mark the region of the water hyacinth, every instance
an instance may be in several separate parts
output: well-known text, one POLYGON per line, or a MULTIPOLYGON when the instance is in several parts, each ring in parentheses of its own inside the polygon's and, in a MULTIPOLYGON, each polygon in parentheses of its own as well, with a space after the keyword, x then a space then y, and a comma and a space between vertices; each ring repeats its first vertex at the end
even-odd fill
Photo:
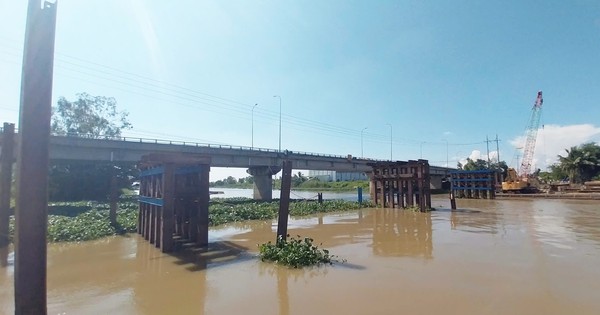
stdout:
POLYGON ((328 250, 320 248, 313 244, 314 240, 308 237, 302 238, 298 234, 297 239, 292 237, 285 241, 280 235, 275 245, 270 242, 258 245, 259 249, 259 256, 262 261, 268 261, 296 268, 324 264, 331 264, 338 261, 336 256, 330 254, 328 250))
MULTIPOLYGON (((135 232, 137 228, 138 214, 138 203, 135 197, 121 198, 118 205, 116 226, 110 225, 109 214, 109 204, 90 201, 70 202, 57 202, 49 204, 48 227, 47 237, 49 242, 77 241, 85 241, 125 233, 135 232)), ((248 198, 214 198, 209 205, 209 225, 215 226, 233 222, 237 222, 249 220, 271 220, 277 218, 279 207, 279 201, 267 202, 258 202, 248 198)), ((312 201, 300 200, 290 202, 290 216, 304 216, 319 213, 342 211, 370 207, 372 204, 337 200, 329 200, 319 203, 312 201)), ((11 241, 14 234, 14 217, 11 216, 9 227, 11 241)))
MULTIPOLYGON (((49 205, 48 225, 47 238, 49 242, 75 242, 93 240, 108 236, 133 232, 137 230, 137 219, 138 215, 136 202, 128 201, 120 203, 117 212, 117 226, 110 225, 108 205, 87 202, 61 203, 54 203, 49 205)), ((12 240, 14 233, 14 217, 11 217, 9 228, 9 232, 12 240)))
MULTIPOLYGON (((219 225, 231 222, 236 222, 248 220, 267 220, 276 218, 279 210, 279 201, 267 202, 257 202, 251 199, 244 198, 222 199, 216 202, 211 202, 209 209, 209 221, 211 226, 219 225)), ((362 203, 339 200, 327 200, 322 203, 318 203, 314 201, 300 200, 290 202, 289 212, 291 216, 305 216, 320 213, 339 212, 369 207, 373 206, 369 203, 362 203)))

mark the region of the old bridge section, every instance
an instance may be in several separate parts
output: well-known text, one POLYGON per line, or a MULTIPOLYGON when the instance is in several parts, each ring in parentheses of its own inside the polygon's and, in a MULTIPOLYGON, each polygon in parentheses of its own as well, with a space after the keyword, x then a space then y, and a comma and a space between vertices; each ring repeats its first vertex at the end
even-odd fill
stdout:
MULTIPOLYGON (((278 173, 284 160, 291 161, 293 169, 308 170, 328 170, 342 172, 369 172, 373 170, 368 164, 375 160, 357 158, 350 156, 341 156, 288 151, 280 151, 268 149, 223 145, 205 144, 137 138, 101 139, 72 136, 50 136, 50 159, 54 161, 136 162, 140 161, 142 156, 153 153, 186 153, 206 156, 211 158, 211 167, 222 167, 247 168, 250 175, 254 176, 254 198, 260 200, 271 200, 272 185, 271 176, 278 173)), ((446 177, 450 169, 432 166, 430 171, 431 177, 431 188, 441 188, 442 178, 446 177)), ((0 148, 4 140, 0 138, 0 148)), ((19 139, 18 134, 14 139, 19 139)))

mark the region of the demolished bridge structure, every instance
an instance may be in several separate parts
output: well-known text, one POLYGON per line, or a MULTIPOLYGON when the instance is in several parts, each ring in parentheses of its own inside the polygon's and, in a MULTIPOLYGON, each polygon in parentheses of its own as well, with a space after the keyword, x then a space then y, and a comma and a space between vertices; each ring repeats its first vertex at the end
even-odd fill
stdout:
POLYGON ((388 208, 397 208, 418 207, 420 211, 428 211, 431 207, 430 174, 430 167, 428 161, 420 159, 418 160, 400 161, 390 162, 389 161, 368 163, 372 168, 370 176, 370 193, 372 202, 377 206, 388 208))

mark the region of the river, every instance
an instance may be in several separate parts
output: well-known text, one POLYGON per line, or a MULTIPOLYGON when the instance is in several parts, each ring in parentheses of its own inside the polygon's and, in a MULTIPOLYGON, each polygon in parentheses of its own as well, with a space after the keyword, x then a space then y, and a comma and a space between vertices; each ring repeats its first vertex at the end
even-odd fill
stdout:
MULTIPOLYGON (((256 244, 275 239, 276 222, 259 221, 227 225, 211 229, 209 250, 165 255, 134 234, 75 244, 50 244, 48 248, 48 314, 401 314, 600 314, 600 206, 598 202, 565 200, 457 200, 459 210, 450 212, 448 199, 434 196, 433 205, 438 211, 424 213, 387 209, 371 209, 289 220, 290 234, 312 237, 347 263, 296 270, 259 261, 256 257, 256 244)), ((0 268, 0 314, 13 314, 13 266, 0 268)))
MULTIPOLYGON (((211 192, 219 192, 216 194, 212 194, 210 198, 222 198, 239 197, 252 198, 253 194, 253 189, 221 188, 210 188, 211 192)), ((350 201, 358 201, 358 192, 345 192, 323 191, 323 199, 340 199, 350 201)), ((318 191, 291 190, 290 195, 290 199, 317 199, 317 195, 318 191)), ((280 194, 280 190, 273 190, 272 193, 273 198, 279 198, 280 194)), ((366 201, 370 199, 368 191, 363 192, 363 200, 366 201)))

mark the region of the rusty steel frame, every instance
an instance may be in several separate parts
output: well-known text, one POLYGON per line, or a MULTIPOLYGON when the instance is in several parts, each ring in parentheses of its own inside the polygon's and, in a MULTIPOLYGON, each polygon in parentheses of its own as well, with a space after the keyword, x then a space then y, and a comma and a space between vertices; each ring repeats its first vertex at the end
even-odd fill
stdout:
POLYGON ((52 86, 57 5, 55 1, 29 0, 26 26, 23 58, 19 123, 20 144, 17 155, 15 228, 15 314, 47 314, 46 298, 46 274, 47 252, 46 240, 47 222, 47 192, 52 86))
POLYGON ((381 162, 367 163, 374 169, 370 175, 370 186, 371 200, 378 206, 386 208, 403 208, 415 206, 419 207, 420 211, 426 211, 431 208, 430 175, 429 164, 427 160, 415 160, 391 162, 381 162))
POLYGON ((143 157, 139 166, 141 170, 138 233, 164 252, 170 252, 175 250, 175 239, 187 240, 195 243, 200 246, 208 245, 208 224, 209 184, 210 158, 194 155, 170 154, 152 154, 143 157))

